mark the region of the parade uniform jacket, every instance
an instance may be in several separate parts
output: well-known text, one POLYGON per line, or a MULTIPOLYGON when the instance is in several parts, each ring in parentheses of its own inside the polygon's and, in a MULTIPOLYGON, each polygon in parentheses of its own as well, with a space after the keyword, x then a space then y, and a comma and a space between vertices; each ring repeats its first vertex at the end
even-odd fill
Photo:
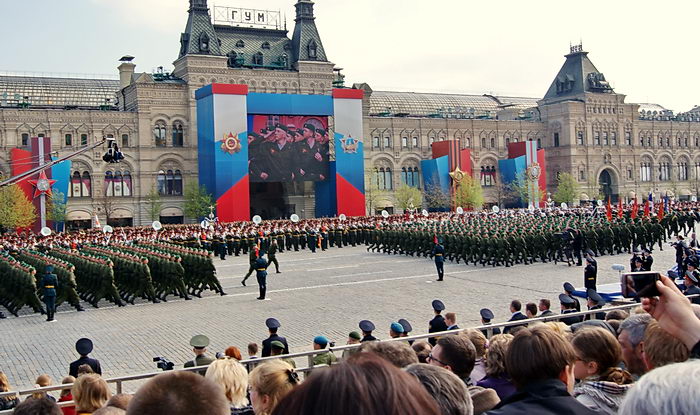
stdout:
POLYGON ((284 354, 288 354, 289 352, 288 344, 286 338, 283 337, 276 334, 272 334, 268 339, 263 340, 262 345, 262 350, 261 357, 269 357, 271 354, 271 341, 280 341, 285 346, 284 350, 284 354))
POLYGON ((652 256, 650 255, 649 255, 643 258, 642 266, 642 269, 645 271, 651 271, 652 266, 653 262, 654 261, 652 256))
POLYGON ((589 264, 585 267, 584 274, 584 285, 586 289, 596 289, 597 275, 597 267, 593 264, 589 264))
POLYGON ((198 355, 194 359, 187 362, 184 365, 185 368, 192 367, 203 366, 211 364, 214 360, 214 359, 205 355, 198 355))
MULTIPOLYGON (((429 323, 429 333, 441 332, 447 330, 447 325, 443 316, 441 315, 436 315, 429 323)), ((435 346, 438 338, 432 337, 429 339, 429 343, 434 346, 435 346)))
POLYGON ((52 274, 44 274, 42 279, 42 283, 43 293, 45 297, 56 297, 56 289, 58 284, 58 280, 56 274, 50 273, 52 274))
POLYGON ((433 249, 431 255, 434 256, 434 259, 436 263, 440 263, 444 262, 444 259, 445 249, 442 245, 438 244, 433 249))
MULTIPOLYGON (((569 326, 581 322, 582 320, 580 316, 576 317, 568 317, 562 318, 559 320, 569 326)), ((563 310, 561 314, 563 315, 566 314, 574 313, 577 311, 572 309, 566 309, 568 310, 563 310)))
POLYGON ((100 362, 96 359, 90 358, 86 356, 81 356, 79 359, 71 363, 69 367, 69 375, 74 377, 78 377, 78 369, 81 365, 85 364, 89 365, 96 374, 102 375, 101 367, 100 362))

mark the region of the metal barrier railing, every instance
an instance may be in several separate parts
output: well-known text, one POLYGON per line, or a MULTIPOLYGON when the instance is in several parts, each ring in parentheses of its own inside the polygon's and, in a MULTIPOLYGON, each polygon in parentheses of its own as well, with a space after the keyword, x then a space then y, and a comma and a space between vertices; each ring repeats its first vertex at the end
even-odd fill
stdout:
MULTIPOLYGON (((476 326, 469 328, 480 330, 485 330, 489 339, 493 334, 493 329, 528 325, 534 323, 541 323, 559 320, 563 318, 591 316, 590 319, 596 319, 596 314, 602 312, 606 313, 615 310, 626 310, 639 307, 640 303, 636 302, 599 309, 563 314, 555 314, 544 317, 538 317, 515 321, 476 326)), ((247 359, 239 361, 249 370, 263 362, 281 358, 289 359, 308 358, 308 366, 296 369, 297 372, 305 373, 328 365, 313 365, 313 358, 319 354, 341 352, 361 347, 361 343, 329 347, 323 349, 252 359, 247 359)), ((122 393, 124 383, 151 378, 167 372, 159 371, 104 379, 109 384, 115 384, 116 393, 122 393)), ((74 384, 63 384, 44 387, 5 392, 0 392, 0 398, 6 396, 17 396, 30 395, 34 393, 58 391, 71 388, 74 384)), ((411 341, 420 340, 452 334, 456 334, 465 330, 461 328, 452 330, 381 340, 385 342, 396 341, 411 341)), ((174 369, 178 371, 205 371, 208 365, 195 367, 174 369)), ((59 406, 71 406, 73 402, 61 402, 59 406)), ((0 415, 11 414, 12 410, 0 411, 0 415)), ((700 296, 700 294, 686 296, 691 298, 700 296)))

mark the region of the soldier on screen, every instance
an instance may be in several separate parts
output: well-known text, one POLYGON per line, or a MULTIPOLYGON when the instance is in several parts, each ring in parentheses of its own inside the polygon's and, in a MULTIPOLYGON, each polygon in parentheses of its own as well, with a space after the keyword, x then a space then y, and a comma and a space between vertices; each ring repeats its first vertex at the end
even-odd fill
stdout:
POLYGON ((270 137, 273 141, 266 141, 260 146, 259 159, 256 164, 256 168, 260 172, 255 179, 267 182, 281 182, 293 180, 294 174, 291 167, 295 162, 294 158, 295 154, 294 146, 289 142, 290 134, 288 127, 277 124, 270 137))
POLYGON ((311 124, 307 123, 301 131, 303 140, 296 143, 296 151, 297 155, 295 167, 295 179, 300 181, 307 180, 325 180, 324 174, 323 176, 325 163, 327 160, 323 153, 327 150, 321 140, 320 133, 324 130, 318 130, 311 124))

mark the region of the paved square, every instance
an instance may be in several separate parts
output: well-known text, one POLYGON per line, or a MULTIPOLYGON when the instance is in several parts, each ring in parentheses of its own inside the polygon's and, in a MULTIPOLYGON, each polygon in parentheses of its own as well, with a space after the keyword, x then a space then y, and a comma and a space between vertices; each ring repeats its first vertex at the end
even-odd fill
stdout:
MULTIPOLYGON (((438 298, 444 301, 448 311, 456 312, 459 325, 463 328, 479 324, 479 308, 488 307, 494 311, 497 322, 510 318, 509 303, 514 297, 525 303, 548 297, 552 302, 554 311, 558 311, 557 297, 565 280, 579 287, 583 285, 583 267, 537 263, 504 268, 445 263, 446 281, 437 283, 434 263, 429 259, 366 252, 364 246, 329 249, 324 252, 285 252, 278 255, 282 274, 269 273, 268 282, 268 301, 256 301, 258 293, 255 277, 248 280, 250 286, 242 287, 239 282, 248 268, 247 257, 229 257, 224 261, 216 260, 217 271, 227 296, 209 295, 191 301, 175 300, 158 304, 144 303, 122 307, 106 306, 80 313, 64 306, 58 314, 56 323, 45 323, 45 317, 33 314, 1 320, 0 370, 6 373, 14 387, 31 387, 39 374, 48 373, 57 383, 67 372, 69 362, 77 358, 73 345, 79 337, 90 337, 96 345, 92 356, 101 361, 104 377, 156 371, 153 356, 163 356, 180 366, 192 357, 189 339, 196 334, 206 334, 212 340, 209 349, 212 354, 234 344, 245 354, 248 342, 261 342, 268 335, 263 321, 269 317, 277 317, 282 323, 280 334, 287 337, 292 351, 310 351, 313 337, 322 333, 339 344, 345 344, 348 332, 358 329, 357 324, 362 319, 372 320, 377 327, 375 334, 378 338, 388 338, 388 324, 401 318, 409 319, 414 328, 414 334, 427 332, 428 321, 432 318, 431 301, 438 298)), ((630 255, 598 257, 598 284, 618 282, 618 274, 610 269, 613 263, 623 264, 628 269, 630 255)), ((674 263, 674 254, 670 247, 662 252, 654 251, 654 270, 667 270, 674 263)))

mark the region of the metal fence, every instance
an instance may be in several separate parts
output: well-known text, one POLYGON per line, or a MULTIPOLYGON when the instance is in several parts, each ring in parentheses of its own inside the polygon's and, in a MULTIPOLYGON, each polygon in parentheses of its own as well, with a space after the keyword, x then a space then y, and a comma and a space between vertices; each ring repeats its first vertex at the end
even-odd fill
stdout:
MULTIPOLYGON (((631 303, 599 309, 565 314, 555 314, 550 316, 533 318, 509 322, 505 322, 471 327, 472 329, 485 330, 490 339, 495 328, 503 329, 507 327, 512 327, 553 321, 557 321, 563 318, 590 316, 591 319, 595 319, 597 313, 618 310, 628 310, 638 307, 641 303, 631 303)), ((362 344, 352 344, 330 347, 323 349, 262 358, 248 359, 239 362, 244 365, 250 370, 264 361, 281 358, 290 359, 307 359, 308 366, 296 369, 297 372, 306 373, 328 365, 313 365, 313 357, 329 352, 342 354, 343 351, 359 348, 362 344)), ((112 389, 119 393, 124 392, 124 384, 141 380, 149 379, 165 372, 161 371, 109 378, 105 378, 106 383, 115 385, 112 389)), ((20 397, 39 392, 53 392, 71 388, 73 384, 63 384, 39 388, 27 389, 0 393, 0 397, 9 396, 16 396, 20 397)), ((384 342, 399 341, 414 341, 458 333, 465 330, 461 328, 441 332, 422 334, 383 340, 384 342)), ((190 367, 176 370, 180 371, 199 371, 206 370, 207 366, 190 367)), ((73 402, 61 402, 59 406, 71 406, 73 402)), ((0 415, 11 414, 12 410, 0 411, 0 415)), ((693 298, 699 295, 692 295, 693 298)))

